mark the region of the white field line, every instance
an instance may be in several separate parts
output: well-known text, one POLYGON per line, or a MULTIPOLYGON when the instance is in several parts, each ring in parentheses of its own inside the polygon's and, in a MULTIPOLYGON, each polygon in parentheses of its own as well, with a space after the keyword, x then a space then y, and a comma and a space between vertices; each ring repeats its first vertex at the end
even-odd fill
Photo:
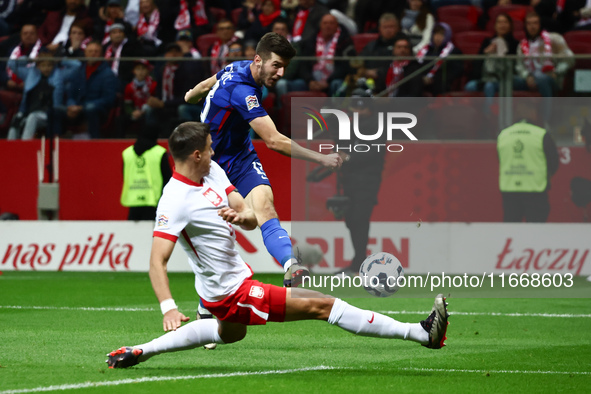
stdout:
MULTIPOLYGON (((510 313, 488 312, 458 312, 451 310, 449 312, 451 316, 487 316, 510 317, 535 317, 558 318, 591 318, 591 314, 561 314, 539 313, 510 313)), ((401 315, 405 314, 418 315, 428 314, 432 311, 376 311, 386 315, 401 315)))
MULTIPOLYGON (((78 311, 100 311, 133 312, 152 312, 157 310, 154 308, 139 308, 117 307, 66 307, 44 306, 30 306, 8 305, 0 305, 0 309, 44 310, 55 310, 78 311)), ((535 317, 558 318, 591 318, 591 314, 561 314, 539 313, 511 313, 489 312, 457 312, 452 310, 449 315, 458 316, 485 316, 508 317, 535 317)), ((431 311, 403 311, 375 311, 387 315, 422 315, 431 313, 431 311)))
MULTIPOLYGON (((264 371, 246 372, 239 372, 223 374, 212 374, 181 376, 172 376, 150 377, 112 381, 96 382, 88 382, 76 384, 69 384, 40 387, 29 389, 23 389, 0 391, 0 394, 15 394, 39 392, 58 391, 71 390, 89 388, 151 382, 158 381, 192 380, 196 379, 217 378, 224 378, 240 376, 248 376, 280 374, 284 374, 300 372, 327 370, 350 369, 326 366, 318 366, 312 367, 296 369, 264 371)), ((463 369, 412 368, 395 368, 401 371, 448 373, 467 373, 490 374, 528 374, 551 375, 591 375, 591 372, 581 371, 569 371, 513 370, 485 370, 463 369)))
POLYGON ((21 389, 0 391, 0 394, 13 394, 70 390, 120 385, 151 382, 167 381, 186 380, 235 377, 246 376, 285 374, 301 372, 329 370, 344 369, 322 365, 321 366, 282 370, 257 371, 247 372, 240 372, 217 374, 189 375, 187 376, 170 376, 148 377, 140 378, 98 382, 89 382, 74 384, 55 385, 28 389, 21 389))
POLYGON ((30 306, 8 305, 0 305, 0 309, 12 309, 35 310, 58 310, 81 311, 111 311, 134 312, 151 312, 157 310, 154 308, 137 308, 115 307, 67 307, 45 306, 30 306))
POLYGON ((567 371, 562 371, 520 370, 484 370, 462 369, 448 369, 426 368, 397 368, 404 371, 423 372, 442 372, 447 373, 451 372, 460 373, 479 373, 483 374, 487 373, 492 374, 525 374, 560 375, 591 375, 591 372, 583 371, 584 372, 574 371, 571 372, 567 371))

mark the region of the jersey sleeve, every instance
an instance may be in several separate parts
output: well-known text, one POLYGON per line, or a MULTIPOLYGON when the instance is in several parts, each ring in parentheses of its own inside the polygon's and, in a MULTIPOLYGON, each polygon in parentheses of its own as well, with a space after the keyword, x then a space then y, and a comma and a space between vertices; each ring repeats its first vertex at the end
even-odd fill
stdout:
POLYGON ((261 102, 260 91, 249 85, 244 84, 236 87, 231 94, 230 101, 233 108, 238 111, 242 118, 247 122, 249 122, 256 118, 267 116, 266 110, 262 107, 261 102))
POLYGON ((156 216, 156 221, 153 236, 167 239, 173 242, 176 242, 181 233, 188 223, 189 219, 186 209, 183 208, 183 204, 175 199, 167 197, 164 193, 158 205, 156 216))

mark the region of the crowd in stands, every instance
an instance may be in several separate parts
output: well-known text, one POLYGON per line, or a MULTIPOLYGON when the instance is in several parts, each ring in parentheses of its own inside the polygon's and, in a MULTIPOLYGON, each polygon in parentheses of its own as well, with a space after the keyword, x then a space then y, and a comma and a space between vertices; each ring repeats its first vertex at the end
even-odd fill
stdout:
POLYGON ((285 36, 292 42, 298 53, 274 90, 264 89, 264 104, 270 113, 279 108, 291 92, 301 92, 321 96, 348 96, 362 77, 374 93, 392 97, 430 97, 450 94, 495 97, 509 66, 513 76, 513 89, 544 97, 566 94, 572 86, 573 53, 591 53, 591 1, 581 0, 245 0, 0 0, 0 56, 10 59, 0 67, 0 137, 30 139, 41 133, 79 138, 129 137, 143 127, 163 130, 160 137, 166 137, 173 123, 199 119, 200 107, 183 103, 184 93, 200 81, 217 72, 236 59, 253 59, 256 44, 264 34, 271 31, 285 36), (446 57, 459 54, 487 55, 487 59, 467 62, 446 57), (138 59, 160 57, 161 61, 120 61, 128 56, 138 59), (505 55, 518 55, 514 65, 503 60, 505 55), (344 56, 350 60, 332 60, 344 56))

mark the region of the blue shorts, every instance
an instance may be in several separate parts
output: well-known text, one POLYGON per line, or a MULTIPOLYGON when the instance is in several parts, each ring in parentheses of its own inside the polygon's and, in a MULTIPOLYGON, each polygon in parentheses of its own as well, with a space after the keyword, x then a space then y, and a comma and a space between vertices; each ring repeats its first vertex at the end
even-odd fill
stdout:
POLYGON ((229 179, 233 185, 237 188, 239 193, 244 197, 245 197, 249 194, 251 190, 260 185, 271 185, 265 172, 257 156, 255 156, 253 160, 248 164, 244 163, 239 170, 235 170, 227 174, 229 179))

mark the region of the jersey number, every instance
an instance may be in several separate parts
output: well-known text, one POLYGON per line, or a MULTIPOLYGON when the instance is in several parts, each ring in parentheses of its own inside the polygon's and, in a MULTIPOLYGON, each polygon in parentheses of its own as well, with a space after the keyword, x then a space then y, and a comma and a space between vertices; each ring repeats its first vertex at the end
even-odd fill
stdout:
POLYGON ((263 169, 262 164, 259 162, 253 162, 253 167, 257 173, 258 174, 260 175, 262 179, 268 180, 268 178, 266 174, 263 169))

